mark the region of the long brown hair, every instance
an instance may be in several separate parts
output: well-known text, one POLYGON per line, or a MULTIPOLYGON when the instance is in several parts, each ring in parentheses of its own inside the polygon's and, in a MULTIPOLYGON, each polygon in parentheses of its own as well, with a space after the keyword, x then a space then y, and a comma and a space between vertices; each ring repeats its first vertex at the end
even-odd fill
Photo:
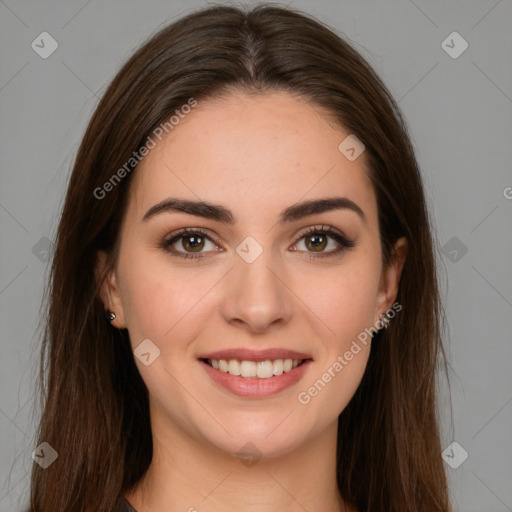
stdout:
POLYGON ((394 242, 403 235, 408 239, 408 251, 396 300, 404 307, 387 328, 375 335, 366 372, 354 397, 339 417, 337 467, 338 484, 342 497, 362 511, 447 512, 451 510, 442 458, 437 415, 436 386, 439 363, 446 365, 442 341, 444 314, 440 301, 435 262, 435 248, 420 174, 402 114, 384 84, 361 56, 327 26, 297 10, 261 4, 250 10, 225 6, 209 7, 192 13, 159 31, 127 61, 105 92, 89 124, 76 157, 55 242, 54 256, 48 286, 48 307, 40 361, 40 396, 42 412, 37 437, 38 443, 47 442, 58 452, 58 458, 47 470, 34 463, 31 478, 31 505, 33 512, 84 511, 108 512, 118 510, 123 492, 136 484, 148 469, 153 455, 147 389, 135 365, 127 331, 114 329, 107 323, 98 290, 104 276, 94 275, 97 250, 107 251, 111 268, 115 265, 121 222, 126 208, 128 189, 137 164, 131 163, 122 180, 109 187, 105 198, 96 192, 146 143, 153 130, 192 98, 199 102, 237 89, 254 95, 280 90, 299 96, 322 108, 334 121, 364 142, 367 171, 376 192, 383 263, 390 264, 394 242))

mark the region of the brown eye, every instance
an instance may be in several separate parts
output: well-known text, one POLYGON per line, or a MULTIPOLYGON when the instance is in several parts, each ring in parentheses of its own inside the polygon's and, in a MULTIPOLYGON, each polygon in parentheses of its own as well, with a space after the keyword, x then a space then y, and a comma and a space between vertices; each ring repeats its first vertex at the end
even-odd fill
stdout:
POLYGON ((214 252, 218 247, 207 234, 198 228, 196 229, 185 228, 172 234, 160 244, 161 248, 173 255, 184 258, 201 258, 205 257, 205 253, 210 251, 203 251, 203 249, 207 248, 207 243, 211 244, 211 248, 214 252))
POLYGON ((313 234, 307 236, 305 240, 306 247, 311 250, 320 252, 324 250, 327 245, 328 241, 328 237, 322 234, 313 234))
POLYGON ((323 224, 320 228, 316 227, 311 228, 304 232, 300 236, 300 241, 295 247, 304 239, 305 252, 307 252, 311 258, 320 257, 326 257, 333 256, 356 245, 354 241, 350 240, 341 233, 335 231, 330 227, 324 227, 323 224), (334 248, 330 250, 325 250, 330 244, 331 238, 334 242, 334 248))
POLYGON ((205 241, 204 237, 195 235, 187 235, 181 237, 182 245, 183 249, 187 251, 200 252, 205 245, 205 241))

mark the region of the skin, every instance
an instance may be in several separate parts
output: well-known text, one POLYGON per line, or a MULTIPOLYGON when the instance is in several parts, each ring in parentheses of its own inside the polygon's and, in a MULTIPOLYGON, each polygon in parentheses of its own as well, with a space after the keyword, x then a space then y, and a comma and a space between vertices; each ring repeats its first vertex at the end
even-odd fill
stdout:
MULTIPOLYGON (((105 307, 117 314, 113 326, 128 329, 133 349, 149 337, 161 353, 149 367, 134 359, 149 392, 154 449, 153 462, 140 484, 125 495, 138 512, 173 510, 210 512, 249 511, 356 510, 343 503, 336 487, 335 464, 337 417, 355 393, 367 364, 370 342, 306 405, 299 403, 297 393, 308 390, 365 329, 377 325, 381 314, 391 308, 395 300, 407 246, 405 239, 396 241, 397 257, 387 269, 382 266, 375 193, 365 171, 364 154, 350 162, 337 148, 348 133, 328 120, 321 110, 284 92, 253 96, 237 92, 218 100, 199 103, 144 159, 134 173, 127 210, 122 227, 119 259, 101 286, 101 294, 105 307), (242 346, 254 349, 285 348, 310 353, 313 360, 300 382, 270 398, 240 398, 215 385, 196 358, 201 353, 242 346), (144 223, 141 219, 149 208, 170 196, 211 202, 229 208, 239 220, 233 225, 180 212, 165 212, 144 223), (315 214, 285 225, 276 223, 280 212, 298 201, 343 195, 358 204, 365 214, 366 221, 347 208, 315 214), (195 260, 174 256, 158 246, 162 239, 181 228, 203 228, 211 237, 200 250, 204 258, 195 260), (324 224, 344 233, 357 246, 326 257, 309 258, 317 254, 309 236, 298 238, 303 230, 324 224), (262 254, 250 265, 236 253, 236 247, 250 235, 264 248, 262 254), (253 466, 245 465, 236 454, 249 441, 262 456, 253 466)), ((193 253, 183 237, 172 245, 177 251, 193 253)), ((327 253, 340 246, 329 236, 327 246, 316 251, 327 253)), ((106 264, 106 254, 98 253, 98 270, 106 264)))

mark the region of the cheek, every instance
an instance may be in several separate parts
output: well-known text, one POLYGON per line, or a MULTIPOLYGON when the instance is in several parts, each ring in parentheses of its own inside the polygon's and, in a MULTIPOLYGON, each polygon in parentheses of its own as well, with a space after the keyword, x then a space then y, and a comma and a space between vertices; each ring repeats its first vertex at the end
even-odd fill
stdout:
POLYGON ((378 276, 372 262, 368 261, 366 266, 360 258, 358 265, 350 266, 333 273, 317 282, 318 286, 308 292, 307 302, 314 314, 310 314, 310 318, 319 317, 323 322, 316 322, 323 335, 320 336, 322 345, 314 372, 299 390, 297 396, 298 404, 313 417, 317 416, 319 425, 332 421, 344 410, 358 388, 366 368, 371 348, 371 331, 364 331, 373 325, 378 276))
POLYGON ((311 318, 316 317, 322 321, 316 323, 323 334, 330 350, 343 351, 357 335, 373 324, 378 288, 378 264, 373 258, 357 255, 345 264, 324 272, 311 271, 310 275, 302 275, 299 284, 300 289, 299 296, 303 297, 311 318))
POLYGON ((195 268, 178 267, 155 250, 155 253, 138 251, 126 258, 122 269, 124 277, 122 291, 128 329, 132 340, 132 345, 136 345, 138 340, 148 338, 155 342, 161 349, 172 350, 177 347, 176 342, 169 346, 168 340, 177 338, 178 332, 180 338, 189 338, 201 324, 201 320, 198 316, 207 316, 201 307, 203 297, 215 284, 221 276, 210 270, 195 268))

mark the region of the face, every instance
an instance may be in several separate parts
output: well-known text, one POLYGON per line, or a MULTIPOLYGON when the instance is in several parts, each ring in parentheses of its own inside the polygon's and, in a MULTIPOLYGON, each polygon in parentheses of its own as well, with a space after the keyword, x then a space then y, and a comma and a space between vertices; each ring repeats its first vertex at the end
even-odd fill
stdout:
MULTIPOLYGON (((122 228, 118 262, 101 287, 104 304, 117 315, 114 326, 127 328, 134 351, 145 355, 134 359, 149 391, 152 425, 235 455, 245 443, 251 442, 263 456, 276 456, 296 449, 332 427, 358 387, 370 353, 370 336, 362 343, 364 330, 377 325, 381 314, 393 306, 403 261, 382 267, 375 193, 365 171, 365 153, 351 161, 337 148, 349 133, 329 122, 315 106, 281 92, 256 97, 235 93, 221 100, 200 103, 146 156, 134 173, 122 228), (171 198, 214 205, 177 210, 165 202, 171 198), (300 203, 340 198, 344 200, 311 208, 295 208, 300 203), (225 359, 230 372, 215 369, 201 359, 225 359), (288 363, 280 359, 305 360, 287 372, 288 363), (239 371, 252 377, 230 375, 239 371)), ((396 247, 400 254, 405 244, 401 239, 396 247)), ((104 254, 100 254, 99 265, 104 264, 104 254)))

